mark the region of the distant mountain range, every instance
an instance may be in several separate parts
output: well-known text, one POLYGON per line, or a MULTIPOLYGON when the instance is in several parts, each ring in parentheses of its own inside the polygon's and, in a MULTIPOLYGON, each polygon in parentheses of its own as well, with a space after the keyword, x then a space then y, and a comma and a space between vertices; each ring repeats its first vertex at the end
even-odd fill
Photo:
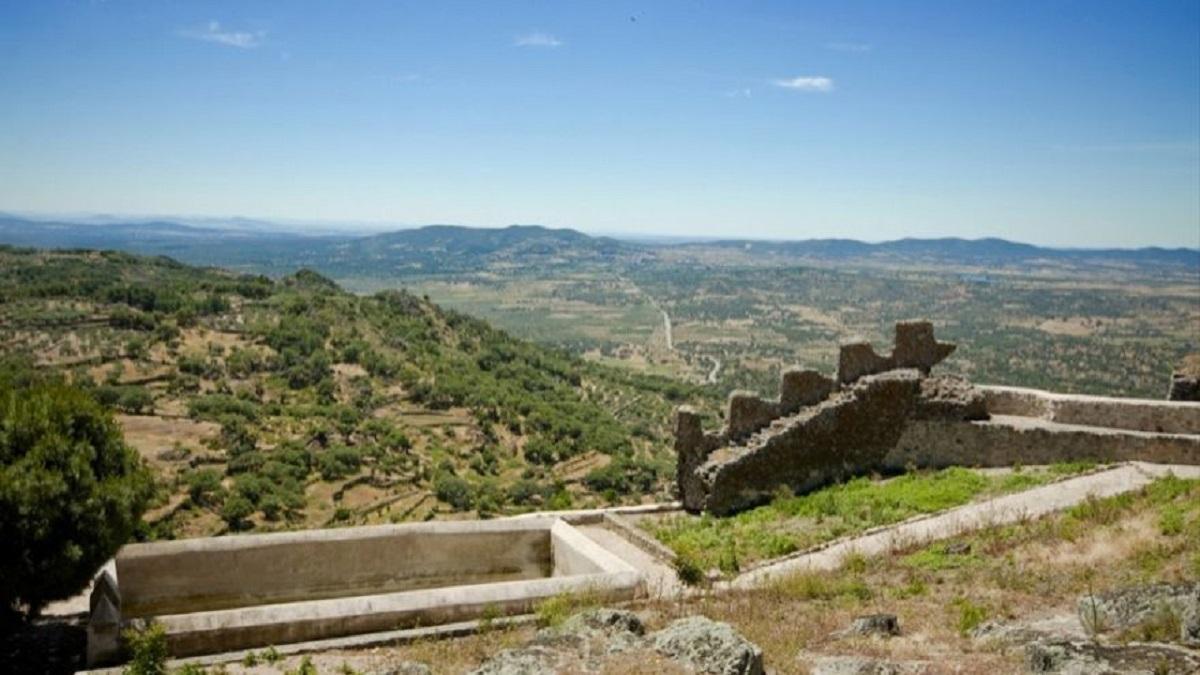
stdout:
POLYGON ((1151 247, 1132 249, 1107 248, 1103 249, 1048 248, 996 238, 969 239, 955 238, 940 238, 926 239, 906 238, 874 244, 848 239, 818 239, 791 241, 723 240, 691 245, 696 246, 740 249, 744 252, 793 257, 835 259, 889 258, 967 263, 1015 263, 1042 260, 1106 260, 1136 263, 1200 266, 1200 249, 1151 247))
POLYGON ((971 240, 957 238, 905 239, 874 244, 842 238, 781 241, 739 239, 676 243, 589 236, 579 231, 530 225, 489 228, 436 225, 365 236, 342 234, 303 234, 259 221, 227 222, 220 227, 206 227, 169 221, 87 223, 37 220, 0 214, 0 243, 35 248, 102 248, 170 256, 189 263, 249 269, 273 275, 288 273, 299 267, 311 267, 336 278, 446 274, 514 267, 548 270, 576 265, 648 263, 662 256, 725 254, 749 258, 944 264, 1002 266, 1060 262, 1200 268, 1200 249, 1179 248, 1099 249, 1047 248, 995 238, 971 240))

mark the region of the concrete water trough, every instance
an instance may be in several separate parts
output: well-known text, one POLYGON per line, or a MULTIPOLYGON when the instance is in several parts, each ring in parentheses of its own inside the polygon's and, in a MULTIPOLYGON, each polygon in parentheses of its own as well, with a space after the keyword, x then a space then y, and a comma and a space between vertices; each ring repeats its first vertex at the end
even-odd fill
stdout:
POLYGON ((564 521, 550 516, 524 519, 418 523, 206 538, 125 546, 117 555, 115 578, 104 573, 93 588, 88 635, 88 663, 107 663, 119 657, 119 632, 136 620, 155 620, 165 627, 172 656, 189 656, 471 620, 482 616, 527 613, 541 600, 564 593, 596 592, 613 599, 630 599, 640 590, 640 573, 564 521))

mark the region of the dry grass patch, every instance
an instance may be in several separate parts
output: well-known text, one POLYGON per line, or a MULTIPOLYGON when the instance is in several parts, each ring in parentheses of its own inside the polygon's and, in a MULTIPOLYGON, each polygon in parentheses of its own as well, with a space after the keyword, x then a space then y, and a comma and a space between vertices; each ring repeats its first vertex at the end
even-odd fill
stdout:
MULTIPOLYGON (((1042 519, 991 528, 955 539, 872 558, 854 557, 839 571, 796 574, 758 590, 717 594, 705 593, 686 599, 641 602, 632 607, 644 618, 648 630, 658 630, 676 618, 699 614, 728 623, 763 649, 767 667, 778 674, 807 673, 814 660, 823 656, 848 655, 929 662, 932 673, 1023 673, 1023 651, 973 639, 969 633, 984 622, 1074 616, 1077 599, 1085 593, 1149 582, 1200 579, 1200 480, 1161 479, 1139 492, 1094 501, 1042 519), (855 616, 880 612, 896 613, 903 633, 892 639, 836 637, 833 633, 847 627, 855 616), (1182 510, 1182 524, 1162 526, 1162 514, 1182 510)), ((426 660, 439 672, 462 672, 475 667, 497 649, 524 643, 532 634, 528 628, 398 648, 388 652, 392 658, 426 660)))

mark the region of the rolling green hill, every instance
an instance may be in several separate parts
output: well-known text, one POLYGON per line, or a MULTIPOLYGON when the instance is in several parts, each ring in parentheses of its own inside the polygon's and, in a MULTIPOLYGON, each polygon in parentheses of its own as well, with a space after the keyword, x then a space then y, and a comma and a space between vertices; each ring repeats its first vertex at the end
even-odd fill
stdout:
POLYGON ((518 340, 480 320, 445 309, 399 289, 362 297, 344 292, 328 279, 307 270, 276 280, 109 251, 44 251, 0 247, 0 342, 5 366, 61 375, 84 386, 117 410, 128 440, 156 470, 162 486, 158 507, 148 515, 155 536, 200 535, 232 529, 305 527, 337 522, 380 522, 640 500, 665 495, 672 466, 667 425, 674 404, 712 402, 701 388, 587 362, 553 349, 518 340))

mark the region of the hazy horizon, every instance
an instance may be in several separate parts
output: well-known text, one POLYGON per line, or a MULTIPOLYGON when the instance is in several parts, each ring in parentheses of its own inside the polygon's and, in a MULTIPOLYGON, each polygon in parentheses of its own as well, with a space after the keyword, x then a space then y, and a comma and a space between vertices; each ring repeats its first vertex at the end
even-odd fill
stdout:
POLYGON ((440 223, 492 228, 523 222, 627 236, 780 239, 1000 238, 1055 247, 1200 247, 1200 4, 1186 0, 1149 5, 1114 2, 913 3, 771 2, 739 7, 678 2, 541 5, 473 2, 438 4, 363 2, 350 11, 322 2, 49 2, 0 5, 0 202, 15 213, 187 214, 168 217, 258 220, 386 229, 440 223))
POLYGON ((8 215, 32 221, 58 222, 99 227, 156 222, 165 222, 202 228, 221 229, 220 224, 231 231, 236 230, 239 222, 270 226, 270 231, 305 236, 367 236, 432 227, 458 227, 472 229, 502 229, 510 227, 539 227, 577 231, 592 237, 604 237, 628 241, 668 243, 709 242, 725 240, 745 241, 782 242, 830 239, 844 239, 870 244, 880 244, 906 239, 930 240, 941 239, 962 239, 970 241, 997 239, 1044 248, 1065 250, 1134 249, 1152 248, 1200 250, 1200 245, 1149 244, 1134 246, 1092 244, 1079 246, 1050 244, 1027 240, 1013 239, 1000 235, 983 235, 975 237, 965 237, 951 234, 925 237, 903 236, 886 239, 868 239, 851 237, 778 237, 743 235, 690 235, 650 232, 594 230, 540 223, 511 223, 488 225, 464 223, 367 223, 351 221, 297 221, 241 216, 196 216, 170 214, 39 213, 0 208, 0 217, 8 215))

